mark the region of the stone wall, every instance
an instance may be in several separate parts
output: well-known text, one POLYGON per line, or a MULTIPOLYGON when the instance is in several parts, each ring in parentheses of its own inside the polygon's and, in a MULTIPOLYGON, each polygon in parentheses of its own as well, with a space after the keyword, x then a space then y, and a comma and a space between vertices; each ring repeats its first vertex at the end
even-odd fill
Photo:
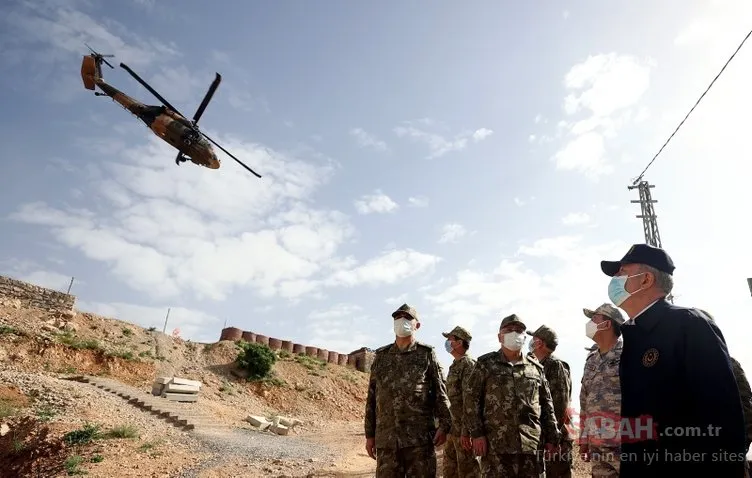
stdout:
POLYGON ((370 372, 370 368, 373 361, 373 352, 366 348, 362 348, 350 354, 344 354, 322 348, 296 343, 286 340, 266 336, 232 327, 227 327, 221 331, 220 337, 220 341, 225 340, 235 341, 242 340, 249 342, 267 345, 273 350, 282 350, 293 353, 313 357, 334 365, 349 366, 363 372, 370 372))
POLYGON ((72 295, 67 294, 3 276, 0 276, 0 300, 4 299, 9 300, 17 300, 25 307, 33 307, 47 310, 66 311, 72 310, 75 305, 76 297, 72 295))

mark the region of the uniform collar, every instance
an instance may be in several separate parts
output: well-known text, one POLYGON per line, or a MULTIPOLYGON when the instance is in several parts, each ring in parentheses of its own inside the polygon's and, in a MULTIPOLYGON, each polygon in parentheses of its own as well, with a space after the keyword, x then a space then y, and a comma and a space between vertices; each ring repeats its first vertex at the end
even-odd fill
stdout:
POLYGON ((650 332, 658 323, 662 314, 660 313, 668 307, 668 303, 664 297, 655 301, 644 310, 631 319, 632 325, 636 326, 646 332, 650 332), (639 317, 639 321, 634 320, 639 317))
POLYGON ((397 354, 402 353, 406 353, 412 351, 416 348, 418 344, 418 340, 414 340, 407 348, 403 350, 398 347, 396 343, 397 342, 393 343, 389 350, 389 353, 397 354))
POLYGON ((498 350, 498 354, 500 358, 502 363, 505 363, 510 365, 511 366, 522 364, 524 364, 531 363, 531 359, 529 357, 526 353, 522 353, 520 361, 514 364, 511 363, 506 357, 503 352, 501 348, 498 350))

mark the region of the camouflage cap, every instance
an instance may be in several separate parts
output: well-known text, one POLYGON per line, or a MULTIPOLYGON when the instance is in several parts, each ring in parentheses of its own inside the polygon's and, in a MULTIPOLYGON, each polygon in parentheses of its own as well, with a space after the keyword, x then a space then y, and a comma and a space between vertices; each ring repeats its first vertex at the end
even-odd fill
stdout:
POLYGON ((604 303, 596 309, 594 311, 589 309, 583 309, 583 312, 586 317, 591 318, 595 315, 602 315, 609 318, 613 320, 620 325, 626 322, 620 310, 614 306, 608 303, 604 303))
POLYGON ((526 330, 526 326, 516 314, 511 314, 503 319, 500 326, 500 329, 503 328, 508 325, 515 323, 521 325, 526 330))
POLYGON ((554 330, 549 327, 545 325, 541 325, 538 329, 533 332, 527 331, 527 334, 533 337, 539 338, 547 347, 551 349, 555 349, 558 345, 558 337, 554 330))
POLYGON ((454 336, 458 338, 467 342, 471 342, 472 338, 471 334, 465 329, 459 326, 455 326, 450 332, 445 332, 441 334, 445 337, 454 336))
POLYGON ((399 315, 406 315, 410 317, 415 320, 420 321, 420 319, 416 309, 406 304, 404 304, 397 309, 397 310, 393 312, 392 317, 396 319, 399 315))

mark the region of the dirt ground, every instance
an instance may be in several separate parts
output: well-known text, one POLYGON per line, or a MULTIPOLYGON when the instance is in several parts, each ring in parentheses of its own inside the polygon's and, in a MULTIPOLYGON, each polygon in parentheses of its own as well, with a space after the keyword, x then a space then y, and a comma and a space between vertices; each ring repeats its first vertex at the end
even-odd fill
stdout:
MULTIPOLYGON (((202 478, 271 476, 276 477, 365 477, 374 475, 375 462, 364 453, 363 419, 368 375, 343 366, 327 364, 309 357, 279 354, 272 380, 251 383, 234 375, 238 347, 233 343, 197 344, 114 319, 81 312, 74 315, 25 308, 6 299, 0 307, 0 450, 0 477, 46 476, 51 477, 85 474, 91 477, 159 477, 202 478), (199 401, 192 405, 227 428, 211 432, 186 432, 108 392, 85 383, 64 379, 72 374, 100 375, 149 392, 154 379, 162 374, 202 381, 199 401), (245 419, 250 415, 270 416, 283 415, 302 421, 287 437, 255 429, 245 419)), ((439 471, 442 457, 438 449, 439 471)), ((575 464, 580 471, 584 464, 575 464)), ((587 476, 579 471, 576 477, 587 476)))

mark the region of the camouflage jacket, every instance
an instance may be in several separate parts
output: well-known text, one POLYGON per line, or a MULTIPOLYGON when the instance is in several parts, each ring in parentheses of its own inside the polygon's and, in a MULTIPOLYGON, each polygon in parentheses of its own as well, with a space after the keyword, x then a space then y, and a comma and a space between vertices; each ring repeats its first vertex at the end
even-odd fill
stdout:
POLYGON ((489 453, 500 454, 535 453, 538 449, 542 434, 547 437, 555 444, 559 442, 559 434, 549 387, 541 364, 524 355, 519 362, 511 364, 499 350, 482 355, 478 358, 470 378, 464 397, 465 420, 470 436, 474 438, 485 436, 488 442, 489 453))
POLYGON ((544 368, 544 373, 548 382, 553 404, 556 419, 563 440, 571 441, 572 439, 567 429, 570 424, 570 412, 572 385, 569 365, 557 357, 550 355, 540 361, 544 368))
POLYGON ((746 439, 747 449, 752 443, 752 390, 740 363, 733 358, 729 357, 731 362, 733 374, 734 374, 739 390, 742 403, 745 421, 747 441, 746 439))
POLYGON ((452 420, 452 427, 450 433, 454 436, 467 436, 468 432, 464 424, 463 416, 464 412, 463 399, 463 394, 467 386, 469 378, 475 364, 475 360, 466 355, 457 359, 450 365, 446 382, 447 390, 451 408, 452 420))
POLYGON ((436 419, 440 430, 449 433, 451 426, 451 416, 446 387, 441 366, 432 347, 419 342, 415 342, 402 352, 394 343, 381 347, 375 351, 375 357, 371 367, 365 414, 365 437, 375 439, 377 448, 399 448, 426 445, 432 443, 436 429, 436 419))
POLYGON ((598 427, 602 426, 602 419, 618 420, 621 413, 621 391, 619 371, 623 343, 620 339, 611 350, 601 356, 600 351, 596 349, 588 355, 585 363, 580 392, 580 430, 579 443, 603 447, 618 447, 619 443, 618 437, 611 434, 607 437, 599 434, 598 427))

